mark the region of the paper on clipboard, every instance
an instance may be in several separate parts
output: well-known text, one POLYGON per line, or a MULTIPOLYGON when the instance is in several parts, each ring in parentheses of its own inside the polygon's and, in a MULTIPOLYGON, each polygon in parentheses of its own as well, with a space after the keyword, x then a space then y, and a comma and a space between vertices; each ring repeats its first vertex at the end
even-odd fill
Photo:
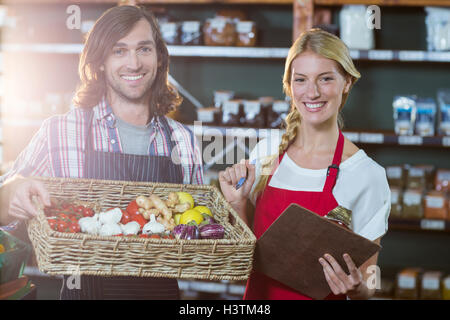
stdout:
POLYGON ((343 258, 343 254, 348 253, 358 268, 372 256, 381 249, 379 245, 340 226, 296 204, 291 204, 274 222, 257 241, 255 252, 255 260, 254 269, 314 299, 323 299, 329 295, 331 291, 323 273, 323 268, 317 260, 326 253, 331 254, 343 268, 347 272, 346 264, 343 258))

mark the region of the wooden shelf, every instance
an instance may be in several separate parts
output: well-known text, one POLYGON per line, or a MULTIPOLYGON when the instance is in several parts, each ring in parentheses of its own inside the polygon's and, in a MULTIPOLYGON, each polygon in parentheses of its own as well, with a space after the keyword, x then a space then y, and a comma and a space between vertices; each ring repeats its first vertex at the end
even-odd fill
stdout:
POLYGON ((368 5, 391 6, 450 6, 450 0, 363 0, 314 0, 314 5, 325 5, 329 6, 334 5, 360 4, 368 5))
POLYGON ((389 218, 389 229, 400 230, 423 231, 433 231, 450 232, 450 220, 426 219, 409 219, 393 218, 389 218))
MULTIPOLYGON (((379 5, 380 6, 450 6, 450 0, 313 0, 315 5, 330 6, 337 6, 349 4, 379 5)), ((294 0, 137 0, 137 4, 262 4, 285 5, 290 5, 294 3, 294 0)), ((73 4, 73 0, 6 0, 5 3, 8 4, 12 3, 17 4, 73 4)), ((94 3, 115 4, 127 2, 128 1, 114 0, 78 0, 77 3, 94 3)))
MULTIPOLYGON (((169 45, 168 48, 170 56, 175 57, 200 57, 223 58, 240 58, 285 59, 288 53, 289 48, 242 47, 226 47, 204 46, 191 46, 169 45)), ((450 62, 450 52, 437 52, 414 50, 350 50, 351 57, 355 60, 382 61, 417 62, 442 62, 446 63, 450 62)), ((1 50, 5 52, 22 52, 52 54, 80 54, 83 49, 83 44, 75 43, 5 43, 0 46, 1 50)))
MULTIPOLYGON (((441 136, 423 137, 414 135, 412 136, 398 136, 393 133, 379 132, 349 131, 342 131, 346 138, 355 143, 363 144, 386 145, 409 146, 440 147, 450 148, 450 136, 441 136)), ((187 125, 196 135, 234 137, 241 138, 255 138, 260 139, 272 136, 273 135, 280 135, 284 133, 284 130, 280 129, 258 128, 232 127, 213 126, 203 125, 187 125)))
MULTIPOLYGON (((291 5, 293 2, 293 0, 136 0, 135 2, 138 4, 257 4, 280 5, 291 5)), ((74 4, 74 1, 70 0, 6 0, 5 3, 8 4, 12 3, 15 4, 66 4, 74 4)), ((130 3, 130 1, 122 0, 79 0, 75 3, 80 4, 84 3, 93 4, 109 4, 130 3)))

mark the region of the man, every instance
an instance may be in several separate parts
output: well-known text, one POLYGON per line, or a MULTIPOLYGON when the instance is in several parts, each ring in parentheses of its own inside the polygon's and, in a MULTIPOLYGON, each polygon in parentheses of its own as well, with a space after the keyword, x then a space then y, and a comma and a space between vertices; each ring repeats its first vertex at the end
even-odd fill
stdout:
MULTIPOLYGON (((2 188, 4 203, 7 207, 7 220, 31 218, 37 212, 31 202, 31 196, 36 195, 46 205, 50 204, 49 195, 41 183, 20 176, 47 176, 115 180, 145 181, 201 184, 203 180, 201 155, 194 135, 187 127, 164 116, 182 102, 180 96, 168 83, 168 53, 153 15, 141 8, 134 6, 120 6, 109 9, 96 22, 88 37, 80 58, 79 69, 81 84, 73 100, 77 108, 64 115, 48 118, 26 148, 19 156, 10 172, 2 177, 2 182, 7 180, 2 188)), ((69 289, 63 282, 61 299, 176 299, 180 296, 176 279, 118 277, 110 278, 83 276, 81 280, 81 289, 69 289)))

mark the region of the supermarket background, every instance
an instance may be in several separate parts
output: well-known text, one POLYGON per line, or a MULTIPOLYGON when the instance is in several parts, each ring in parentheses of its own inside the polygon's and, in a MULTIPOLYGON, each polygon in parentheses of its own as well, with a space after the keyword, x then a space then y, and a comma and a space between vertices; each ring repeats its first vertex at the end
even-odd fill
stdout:
MULTIPOLYGON (((286 55, 294 34, 309 26, 319 26, 340 35, 350 48, 353 59, 362 76, 353 88, 343 112, 346 135, 386 169, 392 190, 392 209, 388 234, 383 237, 379 263, 383 285, 376 298, 450 298, 450 222, 448 184, 450 175, 450 1, 438 0, 361 1, 329 0, 307 0, 300 2, 289 0, 235 0, 209 1, 140 1, 151 8, 158 18, 171 55, 170 74, 180 87, 184 102, 176 113, 171 116, 189 125, 200 119, 204 127, 195 131, 205 148, 213 139, 223 139, 224 152, 204 160, 206 183, 217 184, 217 172, 223 168, 227 152, 237 161, 248 154, 250 148, 267 130, 232 131, 225 128, 268 128, 279 131, 279 121, 288 106, 282 91, 281 83, 286 55), (369 30, 365 24, 366 7, 347 4, 379 5, 381 16, 381 29, 369 30), (222 33, 219 38, 229 47, 218 47, 210 32, 219 25, 222 33), (227 134, 211 138, 211 132, 227 134), (217 20, 217 16, 228 16, 229 20, 217 20)), ((22 0, 0 5, 1 43, 0 59, 1 94, 0 158, 3 173, 30 140, 45 118, 69 111, 72 95, 78 82, 77 68, 84 35, 102 13, 118 2, 98 0, 92 1, 22 0), (75 3, 81 10, 81 28, 68 29, 68 19, 73 11, 65 11, 75 3)), ((184 299, 241 299, 245 283, 194 281, 179 281, 184 299)), ((58 299, 61 280, 41 274, 31 261, 25 272, 37 286, 37 299, 58 299)))

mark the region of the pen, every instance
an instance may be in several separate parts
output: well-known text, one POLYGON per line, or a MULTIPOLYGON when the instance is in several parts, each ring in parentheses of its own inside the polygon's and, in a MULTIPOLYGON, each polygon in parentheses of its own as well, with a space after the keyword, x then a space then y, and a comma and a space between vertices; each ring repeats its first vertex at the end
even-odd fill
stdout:
MULTIPOLYGON (((238 183, 237 183, 235 188, 236 188, 237 191, 245 182, 246 181, 246 177, 243 177, 239 179, 238 183)), ((251 161, 250 164, 255 165, 256 161, 256 159, 255 159, 251 161)))

